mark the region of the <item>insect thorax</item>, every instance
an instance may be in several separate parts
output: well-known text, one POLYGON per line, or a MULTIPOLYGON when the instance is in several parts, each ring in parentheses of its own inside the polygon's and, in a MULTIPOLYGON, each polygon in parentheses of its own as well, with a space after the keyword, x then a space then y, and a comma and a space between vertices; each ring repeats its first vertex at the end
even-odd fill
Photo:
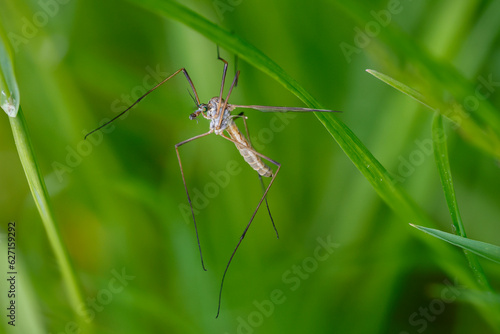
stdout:
POLYGON ((221 99, 220 108, 219 113, 217 113, 219 102, 219 97, 214 97, 208 102, 207 111, 207 118, 210 119, 210 129, 214 131, 216 134, 220 134, 230 125, 232 121, 231 112, 234 108, 228 104, 224 110, 222 110, 224 103, 224 99, 221 99))

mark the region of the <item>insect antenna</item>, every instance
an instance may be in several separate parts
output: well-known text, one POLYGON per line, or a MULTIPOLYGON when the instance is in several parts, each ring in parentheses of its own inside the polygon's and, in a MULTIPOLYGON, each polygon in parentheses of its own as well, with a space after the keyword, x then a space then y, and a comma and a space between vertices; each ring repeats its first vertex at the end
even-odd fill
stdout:
POLYGON ((188 92, 188 93, 192 99, 196 106, 196 107, 200 106, 197 104, 197 102, 195 98, 191 92, 188 88, 186 88, 188 92))

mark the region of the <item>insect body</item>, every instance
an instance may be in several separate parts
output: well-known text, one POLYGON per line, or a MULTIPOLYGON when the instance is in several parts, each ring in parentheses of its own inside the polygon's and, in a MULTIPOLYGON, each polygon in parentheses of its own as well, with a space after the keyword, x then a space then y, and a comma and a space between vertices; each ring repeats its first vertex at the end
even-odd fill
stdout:
POLYGON ((267 202, 267 194, 273 183, 281 167, 279 163, 263 155, 255 150, 250 143, 244 114, 232 115, 232 111, 238 108, 254 109, 263 112, 336 112, 331 110, 303 108, 299 107, 283 107, 252 105, 244 105, 228 104, 228 100, 239 76, 239 70, 235 75, 226 98, 222 97, 225 84, 228 62, 218 57, 224 64, 222 79, 219 95, 210 99, 208 103, 201 103, 193 83, 185 69, 181 68, 149 90, 129 107, 109 121, 89 133, 85 137, 109 124, 128 111, 145 97, 160 86, 181 72, 183 72, 192 90, 198 108, 188 117, 192 120, 197 119, 200 115, 210 121, 210 127, 208 132, 193 137, 176 144, 175 148, 183 182, 193 218, 202 267, 205 271, 200 241, 197 229, 196 220, 184 174, 181 159, 179 152, 179 147, 185 144, 213 133, 229 141, 233 142, 246 162, 258 173, 264 192, 242 234, 228 261, 222 277, 219 295, 217 318, 220 311, 222 290, 227 271, 235 254, 246 234, 255 216, 261 205, 265 201, 273 226, 278 236, 267 202), (247 137, 244 136, 238 128, 234 120, 241 117, 244 121, 247 137), (262 176, 272 178, 266 188, 262 181, 262 176), (267 161, 277 167, 274 171, 262 161, 267 161))
POLYGON ((236 146, 240 153, 243 157, 246 162, 261 176, 268 177, 272 177, 272 171, 270 167, 263 163, 261 158, 255 154, 249 143, 240 131, 233 120, 231 118, 229 126, 226 129, 230 137, 236 142, 237 142, 236 146))
POLYGON ((234 106, 226 103, 218 97, 213 97, 208 104, 204 104, 194 113, 189 117, 194 120, 199 114, 203 114, 204 117, 210 120, 210 130, 219 135, 223 135, 224 130, 227 132, 230 138, 234 143, 246 162, 262 176, 268 177, 272 176, 272 171, 254 152, 249 142, 240 131, 234 121, 234 118, 239 117, 245 117, 238 115, 231 115, 231 111, 234 110, 234 106), (224 111, 218 112, 219 105, 225 106, 224 111), (204 112, 206 109, 206 117, 204 112))

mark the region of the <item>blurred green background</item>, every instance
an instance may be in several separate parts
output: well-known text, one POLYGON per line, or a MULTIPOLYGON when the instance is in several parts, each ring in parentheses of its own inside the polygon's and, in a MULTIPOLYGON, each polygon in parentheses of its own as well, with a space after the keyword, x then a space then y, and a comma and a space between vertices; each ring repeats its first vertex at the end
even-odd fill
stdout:
MULTIPOLYGON (((250 133, 257 149, 283 166, 267 198, 281 237, 277 240, 264 207, 259 211, 229 270, 224 287, 220 317, 215 319, 220 281, 227 262, 262 193, 256 173, 247 166, 233 145, 213 135, 180 147, 187 184, 193 197, 198 192, 209 196, 196 204, 198 229, 208 271, 202 271, 192 220, 185 212, 188 205, 173 145, 208 130, 206 120, 190 121, 188 115, 196 109, 181 74, 161 87, 110 128, 83 141, 84 134, 115 115, 157 82, 183 66, 187 69, 203 102, 218 94, 223 63, 217 60, 216 43, 171 18, 166 18, 126 1, 1 0, 0 10, 1 26, 11 40, 22 104, 37 158, 51 197, 54 212, 81 286, 85 303, 76 316, 70 307, 61 277, 18 158, 7 116, 0 121, 0 224, 3 235, 9 221, 16 221, 20 293, 17 328, 8 327, 3 312, 0 331, 12 333, 145 333, 439 333, 500 332, 484 307, 478 307, 468 289, 443 267, 468 267, 460 250, 436 240, 424 240, 405 217, 394 214, 349 160, 313 114, 280 115, 246 111, 250 133), (214 187, 214 177, 237 165, 228 185, 214 187), (447 258, 428 245, 440 244, 456 257, 447 258)), ((446 102, 458 97, 461 86, 477 90, 487 99, 477 98, 478 107, 499 105, 500 57, 498 1, 296 1, 203 0, 182 2, 186 7, 244 39, 270 57, 328 109, 344 111, 338 115, 432 219, 440 230, 451 231, 451 222, 432 153, 429 110, 365 72, 368 67, 384 72, 411 86, 414 72, 423 73, 420 90, 434 92, 446 102), (436 82, 424 80, 432 70, 422 59, 429 59, 447 74, 460 76, 453 88, 435 72, 436 82)), ((469 238, 499 244, 500 182, 497 157, 480 149, 458 130, 449 129, 448 136, 451 165, 461 212, 469 238)), ((240 59, 237 65, 242 74, 230 103, 304 107, 300 100, 267 75, 240 59)), ((499 266, 480 260, 493 288, 498 288, 499 266)), ((221 55, 230 62, 229 78, 234 74, 234 55, 221 48, 221 55)))

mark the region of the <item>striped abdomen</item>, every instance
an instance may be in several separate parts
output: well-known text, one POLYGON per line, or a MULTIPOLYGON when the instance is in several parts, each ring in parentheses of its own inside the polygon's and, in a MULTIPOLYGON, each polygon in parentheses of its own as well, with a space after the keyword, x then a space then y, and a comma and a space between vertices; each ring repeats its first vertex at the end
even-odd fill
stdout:
POLYGON ((236 146, 240 153, 243 157, 246 162, 256 171, 262 176, 267 177, 272 177, 272 171, 270 167, 263 163, 260 157, 256 155, 253 151, 249 149, 251 146, 235 124, 232 120, 229 125, 225 129, 233 140, 237 142, 236 146))

